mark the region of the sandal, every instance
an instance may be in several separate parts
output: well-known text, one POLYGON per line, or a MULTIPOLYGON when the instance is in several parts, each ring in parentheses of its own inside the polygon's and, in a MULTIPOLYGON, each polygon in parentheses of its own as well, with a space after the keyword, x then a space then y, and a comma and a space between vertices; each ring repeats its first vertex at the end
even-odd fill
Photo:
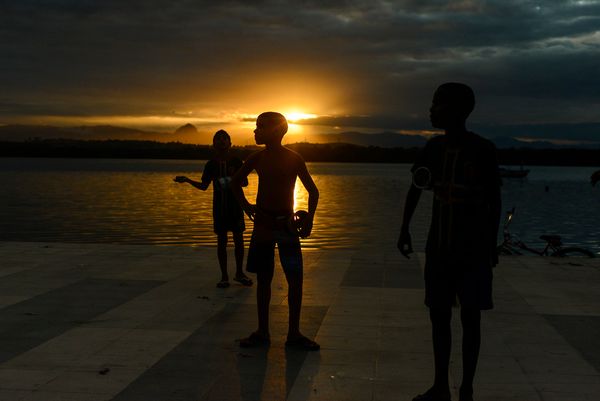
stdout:
POLYGON ((250 348, 262 346, 270 344, 270 339, 262 336, 256 332, 253 332, 247 337, 239 340, 240 347, 245 348, 250 348))
POLYGON ((253 285, 253 280, 247 277, 243 277, 237 278, 237 277, 233 279, 233 280, 243 285, 244 286, 248 286, 248 287, 253 285))
POLYGON ((218 288, 227 288, 231 285, 230 284, 228 281, 224 280, 221 281, 216 284, 217 289, 218 288))
POLYGON ((292 340, 288 339, 285 344, 286 348, 291 348, 306 351, 316 351, 320 350, 320 345, 314 341, 306 337, 302 336, 292 340))

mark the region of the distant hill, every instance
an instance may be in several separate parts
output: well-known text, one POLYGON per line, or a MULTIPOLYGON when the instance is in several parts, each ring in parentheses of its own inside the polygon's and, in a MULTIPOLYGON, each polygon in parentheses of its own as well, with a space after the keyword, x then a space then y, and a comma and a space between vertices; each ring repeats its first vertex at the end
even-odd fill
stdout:
POLYGON ((583 149, 596 149, 600 148, 600 144, 591 144, 587 143, 577 144, 557 144, 547 141, 539 140, 541 141, 524 141, 510 137, 498 137, 491 139, 498 149, 524 148, 533 149, 562 149, 566 148, 583 149))
POLYGON ((107 125, 89 126, 63 127, 36 125, 5 125, 0 127, 0 140, 17 141, 22 141, 34 139, 65 139, 88 140, 103 140, 107 139, 124 140, 155 140, 166 141, 171 140, 165 137, 170 134, 107 125))
MULTIPOLYGON (((78 158, 131 158, 158 159, 187 159, 204 160, 210 158, 214 153, 210 145, 187 144, 178 142, 166 142, 126 140, 84 140, 62 139, 38 139, 26 141, 0 141, 0 157, 45 157, 78 158)), ((415 146, 410 148, 366 146, 344 143, 326 143, 318 144, 303 142, 285 145, 301 154, 306 161, 318 162, 413 163, 421 150, 415 146)), ((600 149, 548 149, 513 148, 498 150, 499 163, 505 165, 553 165, 576 166, 598 166, 600 162, 600 149)), ((234 146, 231 150, 232 154, 244 159, 251 153, 261 148, 254 146, 234 146)))
POLYGON ((198 131, 196 127, 192 124, 188 123, 180 127, 174 132, 175 136, 184 135, 198 135, 198 131))
MULTIPOLYGON (((61 127, 37 125, 8 125, 0 126, 0 141, 20 142, 37 139, 106 140, 173 142, 179 142, 197 144, 211 144, 213 133, 200 131, 192 124, 185 124, 172 133, 166 132, 149 131, 108 125, 68 127, 61 127)), ((351 132, 343 132, 339 133, 331 133, 315 134, 310 137, 310 143, 340 143, 387 148, 415 148, 422 147, 427 141, 427 137, 419 135, 410 135, 392 132, 373 133, 351 132)), ((511 137, 499 136, 491 139, 499 149, 523 148, 534 149, 560 149, 567 148, 590 149, 598 149, 600 145, 596 144, 556 144, 546 141, 524 141, 511 137)))
POLYGON ((389 148, 393 148, 397 147, 406 148, 420 147, 424 146, 427 141, 426 137, 419 135, 408 135, 391 132, 387 132, 370 134, 358 132, 341 132, 343 133, 323 134, 313 135, 311 142, 320 143, 347 143, 365 146, 375 146, 389 148))
POLYGON ((143 130, 109 125, 65 127, 61 127, 41 125, 8 125, 0 126, 0 140, 9 141, 24 141, 36 139, 62 139, 85 140, 129 140, 146 141, 169 142, 176 141, 192 143, 212 143, 212 134, 204 133, 199 132, 193 124, 187 124, 175 130, 175 133, 143 130))

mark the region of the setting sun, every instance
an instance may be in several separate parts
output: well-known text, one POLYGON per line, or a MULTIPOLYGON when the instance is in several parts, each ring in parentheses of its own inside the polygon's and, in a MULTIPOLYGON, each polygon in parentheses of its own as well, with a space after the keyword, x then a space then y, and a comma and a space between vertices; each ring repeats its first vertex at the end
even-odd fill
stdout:
POLYGON ((314 114, 305 113, 297 111, 290 111, 292 112, 283 113, 289 122, 296 122, 300 120, 313 119, 317 117, 317 116, 318 115, 314 114))

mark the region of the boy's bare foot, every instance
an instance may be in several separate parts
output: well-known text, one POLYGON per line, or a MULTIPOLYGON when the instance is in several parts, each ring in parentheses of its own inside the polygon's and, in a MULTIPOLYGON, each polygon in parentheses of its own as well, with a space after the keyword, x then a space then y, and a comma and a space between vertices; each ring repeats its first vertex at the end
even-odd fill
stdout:
POLYGON ((230 284, 228 280, 222 280, 216 284, 216 287, 219 288, 227 288, 231 285, 230 284))
POLYGON ((240 347, 245 348, 251 348, 256 347, 265 346, 270 344, 270 338, 262 335, 257 332, 253 332, 247 337, 239 340, 240 347))
POLYGON ((253 284, 253 280, 248 277, 244 275, 236 275, 233 280, 237 282, 238 282, 244 286, 252 286, 253 284))

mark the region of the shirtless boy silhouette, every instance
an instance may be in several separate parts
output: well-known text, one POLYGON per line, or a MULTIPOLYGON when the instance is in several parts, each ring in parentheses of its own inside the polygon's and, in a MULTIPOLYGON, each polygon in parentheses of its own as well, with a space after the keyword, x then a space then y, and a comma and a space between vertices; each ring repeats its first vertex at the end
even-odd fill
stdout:
POLYGON ((425 303, 429 308, 432 332, 435 372, 434 384, 428 391, 415 397, 412 401, 450 401, 448 371, 451 347, 451 324, 452 307, 457 297, 461 305, 463 375, 459 401, 473 401, 473 381, 480 348, 480 310, 492 309, 492 267, 497 264, 496 242, 500 216, 500 183, 494 145, 489 141, 467 130, 465 126, 466 120, 474 107, 475 99, 471 88, 461 83, 447 83, 440 86, 435 92, 430 110, 430 119, 433 127, 443 129, 446 133, 429 140, 412 169, 414 181, 407 195, 398 246, 402 254, 407 257, 413 250, 408 227, 423 188, 432 189, 434 194, 431 223, 426 248, 425 279, 425 303))
POLYGON ((247 271, 257 273, 257 295, 258 329, 240 342, 240 347, 251 347, 269 344, 270 340, 269 323, 269 307, 271 295, 271 286, 274 270, 274 249, 277 244, 280 259, 288 284, 289 324, 286 346, 307 350, 318 350, 320 345, 301 334, 299 326, 301 308, 303 277, 303 265, 300 242, 297 234, 290 231, 287 223, 294 213, 294 189, 297 176, 309 193, 308 214, 301 222, 297 233, 302 237, 308 237, 311 233, 314 215, 317 207, 319 192, 310 174, 302 157, 297 153, 283 146, 281 142, 288 128, 286 119, 282 114, 274 112, 266 112, 258 116, 256 123, 255 140, 258 145, 267 145, 264 149, 250 155, 244 164, 232 178, 232 188, 244 211, 254 223, 254 228, 249 246, 247 271), (256 204, 250 204, 246 198, 240 185, 254 169, 257 173, 259 180, 256 204))

